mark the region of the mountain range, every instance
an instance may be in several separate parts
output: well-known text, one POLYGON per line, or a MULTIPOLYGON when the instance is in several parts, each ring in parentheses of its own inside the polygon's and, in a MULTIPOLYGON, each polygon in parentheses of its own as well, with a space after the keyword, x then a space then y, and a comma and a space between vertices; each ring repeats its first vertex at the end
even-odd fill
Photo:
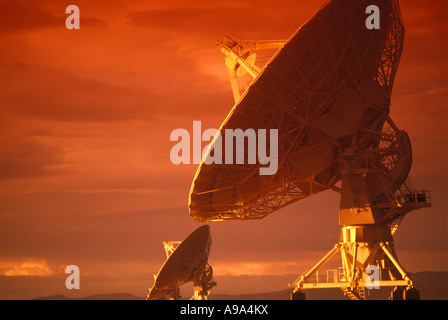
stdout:
MULTIPOLYGON (((413 281, 415 286, 420 292, 420 296, 422 300, 448 300, 448 272, 420 272, 410 275, 413 281)), ((234 294, 213 294, 213 290, 210 296, 210 300, 290 300, 291 289, 287 289, 279 291, 256 293, 234 294)), ((128 293, 106 293, 77 298, 70 298, 63 295, 58 295, 39 297, 32 300, 144 300, 146 297, 141 297, 128 293)), ((340 289, 309 289, 304 291, 308 300, 347 300, 347 298, 340 289)), ((370 290, 367 299, 369 300, 385 300, 389 298, 390 288, 385 288, 378 290, 370 290)))

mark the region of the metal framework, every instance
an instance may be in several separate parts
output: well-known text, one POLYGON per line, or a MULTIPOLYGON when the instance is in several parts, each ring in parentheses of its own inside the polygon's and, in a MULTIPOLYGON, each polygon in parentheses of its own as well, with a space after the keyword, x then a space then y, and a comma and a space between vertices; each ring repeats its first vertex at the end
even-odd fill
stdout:
POLYGON ((333 0, 329 2, 285 42, 279 41, 260 42, 254 41, 234 41, 226 37, 217 45, 226 56, 226 66, 230 73, 234 96, 237 102, 220 128, 221 135, 227 129, 278 129, 278 171, 274 176, 262 176, 258 175, 260 164, 235 166, 223 164, 200 164, 190 191, 189 204, 190 213, 196 221, 211 221, 260 218, 296 201, 328 189, 333 189, 340 176, 338 158, 341 151, 351 143, 352 137, 356 135, 358 147, 366 149, 375 144, 389 113, 392 86, 403 46, 404 30, 396 1, 378 1, 381 5, 382 29, 369 32, 365 27, 365 9, 368 1, 333 0), (254 50, 261 48, 260 44, 281 47, 266 66, 259 71, 251 59, 254 50), (256 78, 240 98, 235 85, 234 77, 242 68, 256 78))
POLYGON ((213 278, 213 271, 212 267, 207 263, 204 268, 195 273, 193 277, 193 287, 194 293, 190 300, 208 300, 209 295, 212 288, 217 285, 213 278))
MULTIPOLYGON (((376 265, 381 271, 381 285, 405 288, 408 298, 415 291, 411 280, 400 265, 393 249, 393 235, 406 214, 413 210, 430 206, 430 192, 415 190, 408 177, 412 162, 412 150, 410 140, 406 132, 398 128, 389 117, 393 84, 403 49, 404 27, 397 0, 378 0, 374 2, 380 9, 381 29, 367 30, 365 8, 372 3, 367 0, 330 0, 286 41, 238 41, 225 37, 219 41, 218 47, 226 56, 225 64, 229 72, 235 104, 218 131, 222 137, 225 129, 278 129, 278 172, 271 176, 259 176, 260 163, 237 165, 200 163, 190 190, 189 205, 190 214, 196 221, 221 221, 239 219, 259 219, 299 200, 329 189, 341 193, 339 221, 342 226, 340 241, 331 252, 312 268, 290 285, 295 288, 293 298, 302 297, 302 288, 340 287, 352 298, 363 298, 366 276, 365 270, 370 265, 376 265), (310 282, 310 278, 333 256, 339 253, 342 257, 342 270, 331 282, 310 282), (278 51, 262 69, 256 66, 254 52, 264 46, 279 47, 278 51), (255 79, 242 95, 235 80, 245 72, 255 79), (335 185, 341 180, 341 188, 335 185)), ((245 150, 245 157, 249 157, 250 150, 245 150)))
POLYGON ((244 40, 236 41, 226 35, 218 39, 218 44, 217 46, 222 53, 226 56, 225 65, 228 71, 235 102, 237 104, 241 96, 240 93, 240 88, 237 79, 248 73, 254 80, 262 70, 255 64, 257 50, 272 49, 279 49, 286 42, 285 40, 263 41, 256 41, 244 40))
MULTIPOLYGON (((378 289, 381 287, 395 287, 391 297, 395 300, 409 298, 412 294, 413 298, 418 297, 418 291, 413 287, 413 283, 409 276, 399 263, 388 243, 382 242, 376 243, 367 250, 368 244, 359 242, 359 239, 353 239, 348 243, 346 238, 345 241, 338 244, 312 268, 303 274, 294 282, 288 285, 295 288, 290 298, 294 300, 301 300, 305 298, 303 289, 341 288, 347 296, 353 300, 364 300, 366 297, 366 288, 370 290, 374 288, 369 288, 372 284, 368 270, 373 265, 377 267, 379 271, 379 278, 377 283, 378 289), (326 269, 326 278, 323 282, 318 275, 318 270, 339 252, 342 257, 342 262, 343 266, 337 269, 326 269), (368 259, 359 267, 358 254, 368 253, 368 259), (397 288, 401 288, 402 296, 400 297, 395 294, 397 288), (314 281, 309 280, 314 276, 314 281)), ((342 233, 350 233, 351 229, 344 229, 342 233)))

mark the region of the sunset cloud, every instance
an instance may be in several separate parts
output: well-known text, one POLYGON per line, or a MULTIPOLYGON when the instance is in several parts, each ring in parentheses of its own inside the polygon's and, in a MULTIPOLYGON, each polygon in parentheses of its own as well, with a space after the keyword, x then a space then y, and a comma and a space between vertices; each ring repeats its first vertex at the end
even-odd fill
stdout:
POLYGON ((46 28, 57 27, 60 23, 60 19, 50 13, 35 6, 31 6, 24 5, 14 2, 2 2, 0 5, 0 12, 7 12, 8 14, 2 16, 0 20, 0 33, 5 33, 46 28))
POLYGON ((62 152, 60 148, 39 142, 39 141, 30 137, 20 135, 13 137, 9 134, 6 134, 0 137, 0 180, 5 179, 25 178, 41 176, 51 174, 50 166, 61 163, 62 158, 62 152))
MULTIPOLYGON (((41 8, 43 7, 39 5, 39 1, 33 2, 30 6, 30 2, 10 1, 8 2, 2 2, 0 5, 0 12, 7 12, 8 14, 2 16, 0 20, 0 34, 9 33, 34 31, 42 29, 53 28, 61 28, 65 26, 64 24, 65 20, 68 15, 64 15, 65 11, 59 9, 59 15, 41 8)), ((83 27, 96 26, 105 26, 105 22, 96 18, 87 17, 83 18, 83 27)), ((66 9, 62 5, 60 9, 66 9)))
MULTIPOLYGON (((296 274, 300 273, 308 269, 317 263, 316 257, 323 257, 328 252, 322 251, 314 251, 312 252, 302 252, 299 258, 292 260, 278 260, 271 262, 261 261, 237 261, 233 262, 217 261, 212 265, 214 272, 216 276, 232 275, 236 276, 241 275, 251 275, 255 276, 268 275, 273 275, 296 274)), ((332 261, 328 262, 325 267, 326 269, 335 268, 339 262, 339 257, 335 257, 332 261)))
POLYGON ((11 269, 4 271, 3 275, 8 276, 51 276, 55 273, 47 264, 44 260, 38 261, 31 260, 23 262, 19 265, 16 265, 11 269))

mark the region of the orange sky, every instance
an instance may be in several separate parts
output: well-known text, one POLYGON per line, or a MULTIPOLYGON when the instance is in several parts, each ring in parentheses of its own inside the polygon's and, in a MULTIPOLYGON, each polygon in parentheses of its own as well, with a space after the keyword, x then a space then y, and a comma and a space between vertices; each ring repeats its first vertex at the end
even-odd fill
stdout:
MULTIPOLYGON (((200 225, 189 218, 187 205, 189 188, 196 170, 196 165, 175 166, 170 162, 169 153, 174 143, 169 141, 170 132, 177 128, 192 130, 192 120, 201 120, 204 128, 218 128, 234 103, 221 53, 215 47, 217 36, 226 33, 249 39, 286 39, 325 1, 321 0, 250 1, 75 1, 81 12, 81 30, 65 29, 65 5, 58 1, 18 1, 0 3, 0 132, 0 298, 10 297, 1 284, 10 284, 13 275, 33 274, 61 280, 59 293, 66 294, 63 266, 76 263, 87 280, 83 284, 92 290, 132 291, 145 296, 153 275, 165 260, 161 240, 180 240, 200 225), (97 285, 105 279, 108 286, 97 285)), ((448 36, 448 1, 401 0, 401 7, 406 29, 405 49, 394 86, 391 114, 397 125, 408 132, 412 140, 414 161, 410 176, 416 187, 432 190, 432 208, 411 213, 403 222, 395 237, 398 258, 409 271, 448 270, 448 242, 446 235, 448 197, 446 161, 448 157, 448 135, 446 131, 448 84, 447 68, 448 36)), ((211 227, 213 242, 210 260, 216 275, 247 273, 252 274, 300 274, 332 247, 338 236, 338 195, 330 191, 294 204, 260 221, 213 223, 211 227)), ((24 297, 30 283, 26 281, 15 292, 15 297, 24 297)), ((233 286, 225 284, 215 289, 230 292, 233 286)), ((279 290, 286 288, 286 282, 274 285, 279 290)))

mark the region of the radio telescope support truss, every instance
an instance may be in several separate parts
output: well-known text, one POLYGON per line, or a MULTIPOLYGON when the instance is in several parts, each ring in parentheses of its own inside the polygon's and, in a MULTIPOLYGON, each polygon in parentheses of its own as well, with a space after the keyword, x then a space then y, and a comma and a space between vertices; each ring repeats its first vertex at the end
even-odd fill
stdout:
POLYGON ((165 250, 167 260, 169 258, 172 253, 173 253, 176 248, 181 242, 182 241, 164 241, 162 242, 165 250))
MULTIPOLYGON (((320 261, 312 268, 303 274, 293 283, 289 285, 295 289, 291 296, 292 299, 304 299, 303 289, 334 288, 341 288, 347 296, 354 300, 365 300, 366 289, 374 289, 367 286, 375 286, 381 287, 393 287, 397 288, 391 294, 391 299, 414 299, 418 298, 418 291, 414 289, 412 281, 406 272, 399 263, 388 243, 384 242, 375 243, 371 242, 359 242, 359 239, 351 239, 355 242, 340 242, 320 261), (330 259, 334 257, 337 253, 341 254, 344 267, 337 269, 331 269, 327 270, 325 281, 318 281, 323 279, 318 276, 319 269, 325 265, 330 259), (372 271, 372 265, 376 265, 380 279, 376 280, 366 273, 369 267, 372 271), (361 265, 358 259, 358 255, 367 254, 367 258, 361 265), (316 281, 310 283, 309 279, 314 276, 316 281), (397 296, 396 292, 401 292, 403 296, 397 296), (393 274, 396 270, 400 274, 393 274), (374 264, 375 263, 381 264, 381 266, 374 264), (376 259, 380 256, 380 260, 376 259)), ((343 229, 342 233, 350 233, 350 229, 343 229)))
POLYGON ((217 48, 226 56, 225 65, 229 73, 230 80, 235 102, 236 104, 240 98, 240 91, 237 79, 247 73, 254 79, 258 76, 261 70, 258 66, 255 65, 256 54, 254 51, 266 49, 278 49, 282 47, 286 40, 260 40, 256 41, 248 40, 241 40, 237 41, 232 39, 228 36, 222 36, 218 41, 217 48))

